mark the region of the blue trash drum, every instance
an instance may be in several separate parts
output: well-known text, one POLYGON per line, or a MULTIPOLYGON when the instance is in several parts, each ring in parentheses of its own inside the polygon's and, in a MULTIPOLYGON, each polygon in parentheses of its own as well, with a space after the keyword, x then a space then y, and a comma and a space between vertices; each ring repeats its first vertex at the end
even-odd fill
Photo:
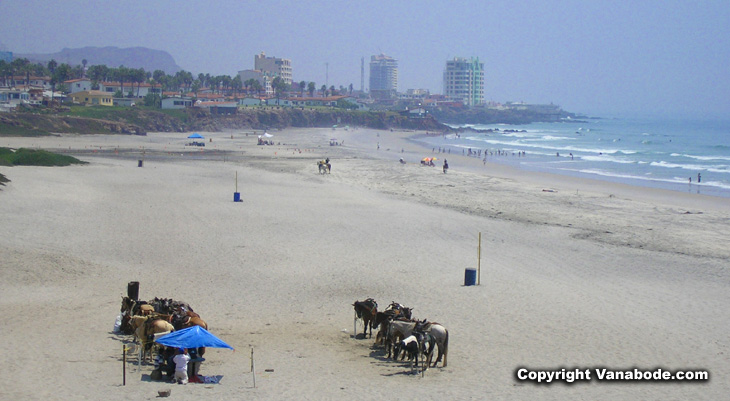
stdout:
POLYGON ((464 285, 467 286, 472 286, 476 284, 476 281, 477 273, 476 269, 471 268, 467 268, 465 271, 464 285))

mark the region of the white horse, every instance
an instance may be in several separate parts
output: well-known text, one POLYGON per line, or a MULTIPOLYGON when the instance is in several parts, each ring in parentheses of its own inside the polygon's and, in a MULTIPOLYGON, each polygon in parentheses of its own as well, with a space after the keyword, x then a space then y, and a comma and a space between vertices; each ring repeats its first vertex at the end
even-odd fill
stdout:
MULTIPOLYGON (((446 367, 447 365, 448 344, 449 338, 449 333, 445 327, 438 323, 429 323, 429 327, 426 331, 430 333, 433 337, 438 347, 438 355, 436 360, 433 365, 434 368, 440 361, 443 356, 443 363, 442 367, 446 367)), ((429 354, 427 360, 426 366, 430 365, 432 354, 429 354)))

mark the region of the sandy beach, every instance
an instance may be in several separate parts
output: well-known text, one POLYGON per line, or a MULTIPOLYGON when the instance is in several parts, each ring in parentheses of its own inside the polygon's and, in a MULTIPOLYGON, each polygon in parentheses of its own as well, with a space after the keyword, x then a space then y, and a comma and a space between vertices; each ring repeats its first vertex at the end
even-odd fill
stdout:
POLYGON ((218 399, 520 399, 723 399, 730 390, 730 315, 730 203, 728 199, 523 171, 463 156, 447 155, 450 171, 419 165, 420 158, 437 155, 417 143, 416 133, 367 130, 289 129, 271 132, 275 146, 256 146, 258 131, 204 132, 206 147, 189 147, 186 133, 151 133, 146 136, 78 135, 38 138, 0 138, 0 146, 41 148, 73 155, 90 164, 70 167, 0 167, 11 182, 0 189, 0 272, 0 312, 5 320, 0 332, 7 374, 0 399, 71 399, 138 400, 157 398, 157 391, 169 387, 177 400, 218 399), (140 299, 163 297, 186 301, 208 322, 210 331, 237 349, 208 349, 200 374, 222 377, 221 383, 177 385, 149 380, 152 365, 127 365, 127 384, 122 387, 122 346, 132 338, 112 331, 128 281, 140 281, 140 299), (429 369, 423 377, 412 375, 406 363, 389 361, 371 339, 353 339, 353 301, 373 297, 383 309, 393 300, 414 308, 414 317, 442 323, 450 332, 448 366, 429 369), (709 370, 709 382, 589 382, 541 385, 514 379, 517 367, 534 369, 709 370), (482 232, 481 285, 464 287, 464 268, 477 268, 477 235, 482 232), (331 175, 318 175, 316 160, 332 159, 331 175), (256 388, 250 368, 251 348, 255 356, 256 388), (233 202, 237 175, 242 202, 233 202), (333 137, 343 146, 328 146, 333 137))

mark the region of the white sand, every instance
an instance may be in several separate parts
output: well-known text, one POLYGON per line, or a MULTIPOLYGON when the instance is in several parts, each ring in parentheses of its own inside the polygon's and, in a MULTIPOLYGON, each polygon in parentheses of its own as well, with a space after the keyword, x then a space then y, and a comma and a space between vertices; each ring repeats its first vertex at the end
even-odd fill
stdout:
POLYGON ((450 172, 420 166, 417 161, 430 154, 399 133, 367 130, 291 130, 272 132, 281 146, 255 146, 256 137, 239 132, 207 133, 205 150, 187 148, 185 133, 153 133, 146 136, 67 136, 48 138, 0 138, 0 146, 71 150, 90 165, 59 168, 0 167, 11 182, 0 191, 0 310, 5 378, 0 395, 1 399, 90 399, 123 400, 155 398, 159 389, 170 388, 175 399, 556 399, 723 399, 730 390, 729 314, 730 296, 730 203, 725 199, 526 172, 459 156, 449 156, 450 172), (122 386, 121 344, 131 337, 111 333, 128 281, 141 281, 140 298, 168 297, 189 302, 208 322, 211 330, 237 351, 209 349, 200 374, 224 376, 221 384, 181 386, 149 381, 150 366, 128 367, 127 386, 122 386), (369 339, 352 339, 353 301, 374 297, 382 309, 393 300, 415 308, 413 316, 443 323, 451 334, 448 367, 429 370, 423 378, 409 375, 407 365, 385 360, 369 339), (522 365, 534 368, 707 369, 711 375, 710 383, 591 383, 539 385, 514 381, 514 370, 522 365), (482 286, 463 287, 465 267, 477 267, 477 232, 482 232, 482 286), (318 176, 315 161, 329 155, 333 162, 332 175, 318 176), (256 389, 250 373, 250 346, 255 348, 256 389), (236 171, 243 203, 232 203, 236 171), (327 146, 333 135, 345 146, 327 146))

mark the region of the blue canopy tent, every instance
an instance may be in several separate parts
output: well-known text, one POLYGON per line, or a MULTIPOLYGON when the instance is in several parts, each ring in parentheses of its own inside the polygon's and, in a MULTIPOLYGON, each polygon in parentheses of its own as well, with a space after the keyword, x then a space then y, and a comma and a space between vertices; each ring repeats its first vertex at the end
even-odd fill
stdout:
POLYGON ((201 135, 197 133, 196 133, 189 135, 188 138, 200 139, 204 139, 205 138, 201 135))
POLYGON ((155 340, 158 343, 169 347, 180 348, 196 348, 201 347, 228 348, 234 350, 234 348, 224 342, 200 326, 194 326, 174 332, 163 336, 155 340))

